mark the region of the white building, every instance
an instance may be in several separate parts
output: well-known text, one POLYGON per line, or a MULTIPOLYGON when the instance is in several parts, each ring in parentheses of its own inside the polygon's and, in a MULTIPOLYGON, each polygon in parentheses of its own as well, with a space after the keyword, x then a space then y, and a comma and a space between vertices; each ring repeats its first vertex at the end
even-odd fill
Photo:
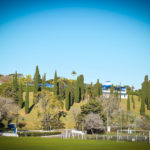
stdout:
MULTIPOLYGON (((112 83, 110 81, 106 81, 104 85, 103 83, 102 91, 103 95, 107 98, 111 95, 110 94, 112 83)), ((121 93, 121 98, 123 99, 127 99, 128 97, 126 87, 122 86, 121 87, 119 86, 114 86, 114 92, 118 92, 119 96, 121 93)))

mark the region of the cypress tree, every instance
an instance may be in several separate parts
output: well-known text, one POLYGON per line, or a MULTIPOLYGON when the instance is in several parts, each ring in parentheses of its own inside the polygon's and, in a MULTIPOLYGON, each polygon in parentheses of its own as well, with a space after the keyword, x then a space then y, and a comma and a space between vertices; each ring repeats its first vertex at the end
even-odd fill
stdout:
POLYGON ((135 109, 135 101, 133 97, 133 109, 135 109))
POLYGON ((16 72, 13 77, 12 90, 13 88, 13 97, 16 103, 18 103, 18 81, 17 72, 16 72))
POLYGON ((148 75, 146 75, 144 79, 143 85, 142 88, 143 95, 145 102, 145 103, 147 106, 148 108, 148 75))
POLYGON ((59 83, 57 81, 57 72, 55 70, 54 81, 54 93, 55 95, 59 95, 58 89, 59 89, 58 85, 59 87, 59 83))
POLYGON ((75 102, 78 103, 80 102, 79 95, 79 78, 78 76, 75 84, 75 102))
POLYGON ((84 97, 84 77, 85 76, 81 75, 79 77, 79 99, 81 100, 82 99, 83 101, 84 97))
MULTIPOLYGON (((141 115, 145 115, 145 94, 144 96, 145 93, 142 89, 142 93, 141 102, 140 113, 141 115)), ((143 82, 142 87, 143 90, 145 85, 145 84, 143 82)))
POLYGON ((71 94, 70 85, 68 85, 66 89, 66 99, 65 104, 66 110, 69 110, 71 105, 71 94))
POLYGON ((130 111, 130 96, 128 94, 127 106, 127 111, 130 111))
POLYGON ((113 83, 110 89, 110 93, 112 96, 114 92, 114 88, 113 83))
POLYGON ((97 79, 96 88, 96 96, 99 97, 100 95, 100 86, 99 79, 97 79))
POLYGON ((102 95, 102 84, 100 84, 100 95, 102 95))
POLYGON ((18 90, 18 81, 17 72, 16 72, 13 77, 13 87, 12 87, 14 92, 17 92, 18 90))
POLYGON ((25 113, 27 114, 29 111, 29 85, 27 84, 26 90, 25 103, 25 113))
POLYGON ((149 79, 148 88, 148 107, 147 107, 149 111, 150 109, 150 81, 149 79))
MULTIPOLYGON (((34 103, 37 103, 37 98, 36 97, 37 93, 39 90, 40 79, 40 75, 38 66, 36 66, 36 71, 34 77, 34 103)), ((28 83, 27 82, 27 84, 28 84, 28 83)))
POLYGON ((22 109, 23 99, 23 87, 21 82, 19 85, 19 97, 18 95, 19 99, 19 105, 22 109))
POLYGON ((42 89, 43 91, 46 87, 46 74, 45 72, 42 78, 42 89))

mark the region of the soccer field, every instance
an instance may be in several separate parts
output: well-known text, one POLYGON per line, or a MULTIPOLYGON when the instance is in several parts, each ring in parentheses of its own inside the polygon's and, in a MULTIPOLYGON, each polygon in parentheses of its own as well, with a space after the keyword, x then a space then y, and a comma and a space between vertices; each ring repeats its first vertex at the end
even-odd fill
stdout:
POLYGON ((0 137, 0 150, 149 150, 150 148, 150 144, 144 143, 138 143, 122 142, 106 141, 87 140, 81 140, 63 139, 53 139, 49 138, 25 137, 17 138, 11 137, 13 138, 4 137, 0 137))

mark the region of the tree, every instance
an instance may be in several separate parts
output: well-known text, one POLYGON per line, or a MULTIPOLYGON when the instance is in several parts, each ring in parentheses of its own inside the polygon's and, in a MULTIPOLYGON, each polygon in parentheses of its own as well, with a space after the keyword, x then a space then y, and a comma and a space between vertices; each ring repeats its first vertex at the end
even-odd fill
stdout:
POLYGON ((14 92, 17 92, 18 90, 18 81, 17 72, 16 72, 13 77, 13 82, 12 87, 14 92))
POLYGON ((19 85, 19 106, 22 107, 23 101, 23 87, 21 82, 19 85))
POLYGON ((61 99, 65 99, 65 86, 62 80, 60 80, 59 85, 59 95, 61 99))
POLYGON ((100 86, 99 79, 97 79, 97 82, 95 86, 95 91, 96 89, 95 93, 96 97, 99 97, 100 95, 100 86))
POLYGON ((141 102, 140 113, 141 115, 145 115, 145 95, 144 88, 145 84, 143 83, 142 83, 142 95, 141 102))
POLYGON ((71 88, 71 84, 70 82, 66 89, 66 99, 65 104, 66 110, 69 110, 71 105, 72 105, 72 97, 71 88))
POLYGON ((102 106, 100 102, 96 100, 91 100, 86 104, 81 106, 81 114, 82 114, 86 115, 90 113, 101 114, 102 110, 102 106))
POLYGON ((148 107, 148 100, 149 102, 148 98, 148 94, 149 96, 148 92, 149 94, 148 89, 149 84, 148 81, 148 75, 146 75, 144 79, 144 82, 142 84, 142 96, 144 100, 146 105, 147 105, 147 109, 148 107))
POLYGON ((84 77, 85 76, 81 75, 79 77, 79 86, 81 91, 79 91, 79 94, 81 94, 79 97, 80 98, 81 97, 80 101, 82 99, 83 101, 84 97, 84 77), (82 93, 80 93, 80 92, 81 92, 82 93))
POLYGON ((113 95, 114 91, 114 86, 112 85, 110 89, 110 94, 113 95))
POLYGON ((94 133, 94 129, 104 130, 104 123, 102 117, 98 114, 91 113, 87 115, 84 122, 84 128, 87 130, 91 130, 92 135, 94 133))
POLYGON ((75 84, 75 102, 78 103, 80 102, 79 95, 79 89, 80 91, 79 84, 79 78, 78 76, 75 84))
POLYGON ((147 107, 149 111, 150 109, 150 81, 149 79, 148 88, 148 107, 147 107))
POLYGON ((57 81, 57 72, 55 70, 54 81, 54 95, 59 95, 59 83, 57 81))
POLYGON ((34 77, 34 103, 37 103, 37 93, 39 90, 40 79, 40 75, 38 66, 36 66, 36 71, 34 77))
POLYGON ((130 96, 128 94, 127 106, 127 111, 130 111, 130 96))
POLYGON ((26 84, 28 84, 32 82, 32 79, 31 75, 26 75, 26 79, 25 77, 26 84))
POLYGON ((132 99, 133 103, 133 109, 135 109, 135 102, 134 98, 132 99))
POLYGON ((59 100, 58 100, 56 96, 51 93, 47 91, 41 91, 39 94, 40 99, 38 105, 37 105, 39 110, 39 114, 42 118, 42 121, 43 129, 47 129, 45 130, 56 128, 56 125, 60 127, 61 128, 62 128, 62 124, 59 117, 60 113, 59 115, 61 109, 63 108, 63 103, 59 100))
POLYGON ((26 90, 25 103, 25 112, 26 114, 29 113, 29 85, 27 84, 26 90))
POLYGON ((18 103, 18 81, 17 72, 16 72, 13 77, 12 90, 13 88, 13 97, 16 103, 18 103))
POLYGON ((0 97, 0 121, 5 120, 8 122, 8 121, 13 119, 17 117, 19 109, 19 108, 12 98, 0 97))
POLYGON ((42 78, 42 89, 43 91, 46 87, 46 74, 45 72, 42 78))

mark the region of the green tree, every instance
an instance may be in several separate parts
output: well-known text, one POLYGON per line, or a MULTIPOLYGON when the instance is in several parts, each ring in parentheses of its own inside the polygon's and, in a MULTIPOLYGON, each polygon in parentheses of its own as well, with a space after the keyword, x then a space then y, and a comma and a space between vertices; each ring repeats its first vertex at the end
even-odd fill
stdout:
POLYGON ((18 94, 19 100, 19 105, 22 109, 23 99, 23 87, 21 82, 19 85, 19 96, 18 94))
POLYGON ((26 89, 25 103, 25 113, 27 114, 29 111, 29 84, 27 84, 26 89))
POLYGON ((145 115, 145 90, 144 92, 145 85, 146 84, 142 83, 142 93, 141 102, 140 113, 141 115, 145 115))
POLYGON ((114 92, 114 88, 113 83, 110 89, 110 93, 112 96, 114 92))
POLYGON ((148 88, 148 107, 147 107, 149 111, 150 109, 150 81, 149 79, 148 88))
POLYGON ((17 72, 16 72, 13 77, 12 90, 13 88, 13 97, 16 103, 18 103, 18 89, 19 85, 18 87, 18 81, 17 72))
POLYGON ((39 90, 40 79, 40 75, 38 66, 36 66, 36 71, 34 77, 34 103, 37 103, 37 93, 39 90))
POLYGON ((84 97, 84 77, 85 76, 81 75, 79 77, 79 86, 80 87, 79 90, 80 88, 79 93, 80 94, 82 95, 79 95, 81 101, 81 98, 83 101, 84 97))
POLYGON ((46 87, 46 74, 45 72, 42 78, 42 89, 43 91, 46 87))
POLYGON ((72 102, 72 98, 71 93, 70 82, 68 86, 67 84, 66 93, 66 99, 65 104, 66 110, 69 110, 72 102))
POLYGON ((128 94, 127 106, 127 111, 130 111, 130 96, 128 94))
POLYGON ((96 97, 99 97, 100 95, 100 86, 99 79, 97 79, 97 84, 96 82, 95 88, 96 92, 95 90, 96 94, 95 92, 96 97))
POLYGON ((59 84, 57 80, 57 72, 55 70, 54 81, 54 95, 59 95, 59 84))
POLYGON ((78 76, 75 84, 75 102, 78 103, 80 102, 79 93, 80 88, 79 85, 79 78, 78 76))

